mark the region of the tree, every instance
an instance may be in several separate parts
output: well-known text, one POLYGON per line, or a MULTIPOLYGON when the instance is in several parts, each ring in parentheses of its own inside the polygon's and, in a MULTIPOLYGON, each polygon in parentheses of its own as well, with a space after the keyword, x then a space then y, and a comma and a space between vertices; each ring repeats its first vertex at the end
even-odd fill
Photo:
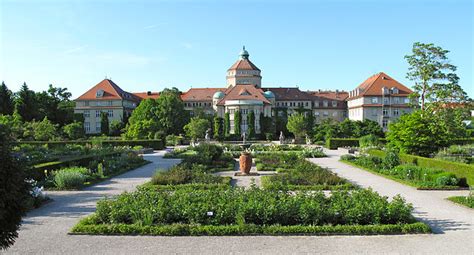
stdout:
POLYGON ((234 114, 234 133, 236 136, 240 136, 241 134, 241 118, 242 118, 241 114, 239 110, 236 110, 234 114))
POLYGON ((159 119, 156 113, 158 106, 159 108, 158 101, 153 99, 144 99, 133 112, 131 116, 128 121, 124 135, 128 139, 153 139, 155 133, 162 130, 161 124, 159 119))
POLYGON ((194 141, 199 138, 203 138, 204 137, 207 130, 209 129, 210 125, 209 121, 207 119, 196 117, 192 118, 191 118, 190 122, 184 126, 184 130, 185 130, 187 136, 193 139, 194 141))
POLYGON ((355 129, 354 136, 357 138, 368 135, 372 134, 378 137, 384 137, 385 135, 381 126, 375 121, 369 120, 370 119, 365 119, 362 121, 356 121, 355 124, 355 129))
POLYGON ((230 133, 230 113, 228 112, 226 112, 224 118, 224 136, 226 136, 227 137, 230 133))
POLYGON ((69 124, 68 124, 63 127, 63 131, 66 136, 70 139, 72 140, 76 140, 84 137, 85 136, 85 132, 84 127, 82 122, 74 122, 69 124))
POLYGON ((214 118, 214 138, 218 140, 218 141, 222 141, 222 140, 224 136, 224 122, 223 118, 221 118, 216 115, 214 118))
POLYGON ((296 140, 299 140, 307 134, 307 127, 304 114, 300 113, 296 113, 292 115, 288 118, 288 120, 287 127, 290 132, 294 134, 296 140))
POLYGON ((315 124, 315 119, 313 113, 312 115, 312 111, 306 111, 305 119, 306 125, 307 134, 310 136, 311 136, 313 132, 312 131, 315 124))
POLYGON ((13 98, 12 93, 7 87, 3 81, 2 84, 0 87, 0 114, 6 115, 10 115, 13 114, 14 108, 14 102, 13 98))
POLYGON ((16 93, 15 108, 21 116, 24 121, 31 121, 34 119, 40 119, 38 118, 39 116, 37 110, 37 104, 36 97, 34 91, 30 90, 26 84, 27 83, 24 83, 21 88, 19 92, 16 93))
POLYGON ((109 131, 110 135, 115 136, 119 136, 121 134, 123 127, 123 123, 121 121, 117 120, 112 120, 110 123, 109 127, 109 131))
POLYGON ((252 109, 247 117, 248 127, 248 137, 251 139, 255 138, 256 133, 255 126, 255 114, 253 110, 252 109))
POLYGON ((36 141, 48 141, 53 140, 58 136, 57 129, 57 125, 52 123, 47 117, 44 117, 42 121, 36 122, 38 121, 33 121, 29 123, 28 123, 24 136, 27 137, 32 138, 36 141))
POLYGON ((11 145, 11 136, 9 126, 4 124, 5 116, 0 116, 0 159, 1 157, 0 171, 0 249, 5 249, 12 245, 18 236, 18 230, 21 223, 21 217, 25 214, 27 207, 25 202, 29 195, 30 186, 25 182, 26 172, 21 160, 13 157, 11 145))
POLYGON ((177 135, 182 132, 184 125, 188 122, 189 118, 188 113, 184 110, 184 105, 180 97, 180 92, 175 88, 170 89, 166 89, 161 92, 160 96, 157 100, 158 106, 156 109, 156 115, 166 135, 173 134, 177 135))
POLYGON ((412 55, 406 55, 405 58, 410 66, 406 77, 416 83, 413 87, 415 93, 414 96, 419 97, 421 102, 421 110, 425 110, 425 104, 428 102, 432 103, 443 102, 461 102, 467 99, 467 95, 458 84, 459 78, 455 73, 457 67, 451 64, 450 64, 447 55, 449 51, 430 43, 428 44, 417 42, 413 44, 412 55))
POLYGON ((262 111, 260 114, 260 130, 263 138, 267 138, 267 137, 267 133, 269 137, 268 138, 270 139, 272 138, 276 131, 275 130, 275 125, 274 127, 272 120, 274 120, 270 117, 266 117, 262 111))
POLYGON ((100 118, 101 117, 100 121, 101 125, 101 134, 105 135, 109 135, 109 123, 108 114, 105 112, 101 112, 100 118))
MULTIPOLYGON (((418 110, 410 114, 406 114, 401 116, 398 121, 389 125, 389 129, 387 136, 388 145, 398 149, 404 153, 413 154, 423 156, 427 156, 439 150, 440 148, 448 146, 450 141, 455 138, 456 138, 454 133, 450 132, 446 122, 438 114, 431 111, 424 111, 418 110)), ((461 128, 463 123, 458 123, 461 128)))

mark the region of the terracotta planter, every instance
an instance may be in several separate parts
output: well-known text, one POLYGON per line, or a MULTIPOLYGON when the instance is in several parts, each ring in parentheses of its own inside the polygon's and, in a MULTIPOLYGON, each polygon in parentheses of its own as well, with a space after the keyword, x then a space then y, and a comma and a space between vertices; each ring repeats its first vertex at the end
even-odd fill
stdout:
POLYGON ((240 167, 240 171, 244 174, 249 174, 252 164, 252 158, 250 153, 246 152, 242 152, 240 157, 239 159, 240 167))

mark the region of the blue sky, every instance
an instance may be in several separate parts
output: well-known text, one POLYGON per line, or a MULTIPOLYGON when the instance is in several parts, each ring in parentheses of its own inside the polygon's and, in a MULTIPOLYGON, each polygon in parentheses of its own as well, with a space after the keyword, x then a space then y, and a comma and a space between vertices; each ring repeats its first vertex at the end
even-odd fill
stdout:
POLYGON ((225 1, 22 1, 0 0, 0 78, 15 92, 25 80, 33 90, 45 90, 49 84, 68 88, 75 98, 107 76, 127 91, 159 91, 166 87, 175 86, 184 91, 191 87, 225 87, 225 71, 236 61, 241 47, 245 45, 250 54, 250 59, 262 70, 263 86, 298 86, 304 90, 329 89, 353 89, 372 74, 383 71, 411 88, 412 83, 405 78, 408 66, 404 58, 410 51, 414 41, 431 42, 451 51, 449 57, 458 70, 461 85, 468 93, 470 97, 474 97, 473 71, 473 1, 225 1))

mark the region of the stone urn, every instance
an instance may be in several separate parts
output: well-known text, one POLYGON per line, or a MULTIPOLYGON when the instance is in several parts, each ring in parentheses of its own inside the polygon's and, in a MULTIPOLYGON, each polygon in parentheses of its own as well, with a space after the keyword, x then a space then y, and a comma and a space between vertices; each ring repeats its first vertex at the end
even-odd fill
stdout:
POLYGON ((239 160, 240 166, 240 170, 242 174, 249 174, 252 164, 252 158, 250 153, 245 151, 241 153, 239 160))

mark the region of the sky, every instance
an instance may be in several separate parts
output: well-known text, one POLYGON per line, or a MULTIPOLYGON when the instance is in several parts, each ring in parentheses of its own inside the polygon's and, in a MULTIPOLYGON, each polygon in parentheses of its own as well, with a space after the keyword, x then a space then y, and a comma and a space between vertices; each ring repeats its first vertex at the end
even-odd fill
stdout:
POLYGON ((426 0, 420 1, 374 1, 156 1, 84 0, 80 1, 56 0, 42 1, 0 0, 0 79, 14 92, 25 82, 35 91, 47 90, 49 84, 59 87, 67 87, 75 99, 107 76, 128 92, 160 91, 167 87, 176 87, 183 91, 193 87, 225 87, 226 70, 236 61, 243 44, 250 53, 250 60, 262 70, 262 87, 296 86, 303 90, 331 89, 352 90, 370 76, 382 71, 409 87, 414 84, 405 78, 409 67, 403 56, 410 54, 413 42, 432 43, 450 51, 448 58, 456 66, 461 85, 470 97, 474 97, 473 64, 473 16, 473 0, 457 1, 426 0))

